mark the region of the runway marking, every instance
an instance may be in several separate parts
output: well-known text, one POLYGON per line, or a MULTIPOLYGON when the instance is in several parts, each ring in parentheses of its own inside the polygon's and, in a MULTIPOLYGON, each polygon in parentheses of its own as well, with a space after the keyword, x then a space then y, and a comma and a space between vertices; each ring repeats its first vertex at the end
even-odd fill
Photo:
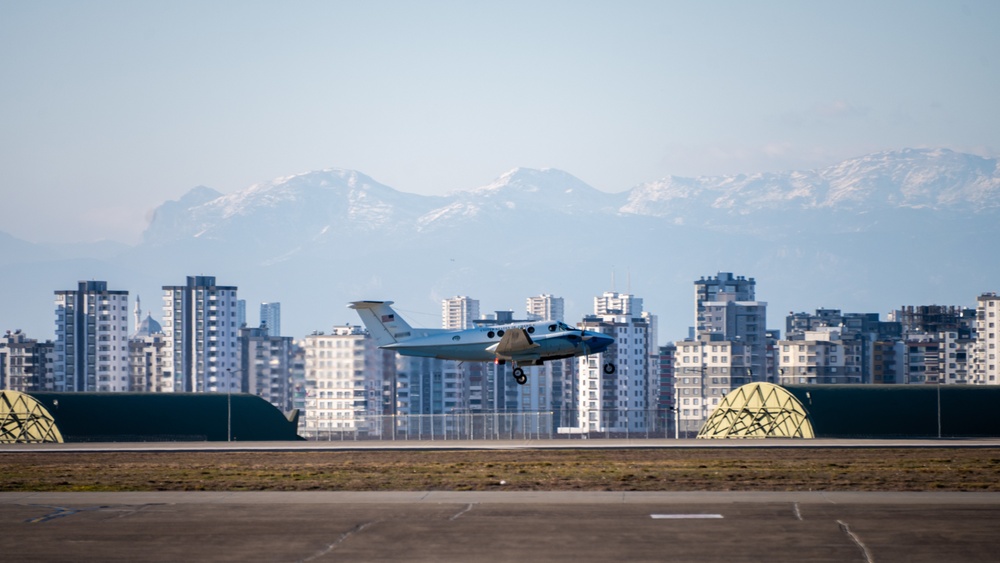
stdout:
POLYGON ((340 535, 338 539, 328 545, 323 549, 306 558, 300 560, 301 562, 305 562, 314 560, 324 556, 335 549, 347 539, 354 534, 362 531, 366 528, 380 521, 377 520, 376 521, 363 523, 340 535))
POLYGON ((867 563, 873 563, 874 561, 872 556, 869 550, 856 534, 851 531, 847 523, 840 520, 837 520, 841 530, 845 532, 863 552, 867 563))
POLYGON ((450 522, 455 520, 467 512, 469 512, 474 507, 474 503, 469 503, 464 509, 453 515, 449 518, 450 522))
POLYGON ((724 515, 718 514, 651 514, 651 518, 656 519, 722 519, 724 515))
POLYGON ((109 506, 99 506, 80 508, 69 508, 47 505, 32 505, 35 506, 40 506, 46 508, 54 509, 54 511, 46 515, 39 517, 26 520, 25 523, 41 523, 48 522, 55 519, 68 516, 87 511, 97 511, 110 508, 109 506))
POLYGON ((800 503, 797 502, 793 503, 793 507, 794 515, 796 516, 797 520, 802 521, 803 519, 800 512, 799 504, 800 503))

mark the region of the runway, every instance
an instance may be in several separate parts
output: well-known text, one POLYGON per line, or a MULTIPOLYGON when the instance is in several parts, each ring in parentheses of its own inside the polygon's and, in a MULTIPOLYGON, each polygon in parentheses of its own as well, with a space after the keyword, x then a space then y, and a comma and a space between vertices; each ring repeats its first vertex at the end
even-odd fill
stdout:
POLYGON ((634 493, 622 492, 441 492, 381 493, 340 492, 0 493, 0 549, 6 559, 24 561, 468 561, 571 561, 575 562, 620 561, 862 561, 996 561, 1000 546, 995 526, 1000 520, 1000 493, 704 492, 634 493))

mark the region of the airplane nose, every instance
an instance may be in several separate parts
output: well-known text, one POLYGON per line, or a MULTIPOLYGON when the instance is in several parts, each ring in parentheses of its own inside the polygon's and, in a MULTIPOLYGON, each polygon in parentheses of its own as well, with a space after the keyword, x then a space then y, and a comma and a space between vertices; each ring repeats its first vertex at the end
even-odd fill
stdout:
POLYGON ((614 341, 614 337, 599 333, 594 336, 590 344, 591 349, 595 352, 601 352, 608 348, 614 341))

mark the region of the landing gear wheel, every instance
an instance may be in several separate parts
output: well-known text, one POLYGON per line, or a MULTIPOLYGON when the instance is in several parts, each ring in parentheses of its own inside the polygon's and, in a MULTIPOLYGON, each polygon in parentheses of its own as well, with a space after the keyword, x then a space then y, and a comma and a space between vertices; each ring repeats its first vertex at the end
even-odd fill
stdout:
POLYGON ((608 363, 604 365, 603 369, 604 373, 609 375, 615 373, 616 369, 615 365, 611 363, 608 363))
POLYGON ((527 382, 527 377, 524 373, 523 369, 519 367, 513 369, 513 374, 515 380, 518 384, 523 385, 527 382))

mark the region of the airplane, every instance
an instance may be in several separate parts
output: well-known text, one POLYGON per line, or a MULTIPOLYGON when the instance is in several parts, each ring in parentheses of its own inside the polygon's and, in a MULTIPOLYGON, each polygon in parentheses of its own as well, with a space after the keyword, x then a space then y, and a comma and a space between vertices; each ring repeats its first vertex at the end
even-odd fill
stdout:
MULTIPOLYGON (((517 383, 523 385, 528 380, 521 365, 540 365, 545 361, 569 358, 603 352, 614 342, 614 338, 602 333, 573 328, 562 322, 548 320, 479 327, 465 330, 455 330, 412 327, 391 308, 392 301, 354 301, 347 306, 356 311, 370 334, 381 349, 393 350, 402 355, 461 361, 493 361, 500 365, 510 361, 514 367, 513 375, 517 383)), ((615 372, 614 364, 609 363, 604 366, 605 373, 611 374, 615 372)))

